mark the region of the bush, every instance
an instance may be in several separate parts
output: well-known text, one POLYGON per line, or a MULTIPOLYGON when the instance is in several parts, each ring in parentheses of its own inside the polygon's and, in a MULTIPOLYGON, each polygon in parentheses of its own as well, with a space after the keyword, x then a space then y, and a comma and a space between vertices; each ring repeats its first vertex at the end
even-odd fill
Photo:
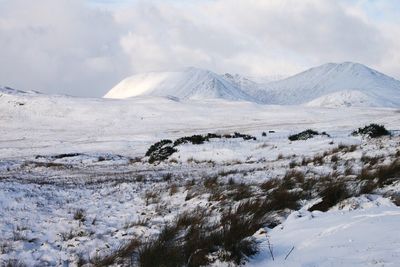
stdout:
POLYGON ((376 175, 378 179, 378 183, 380 186, 387 185, 388 185, 397 180, 400 180, 400 159, 396 159, 392 163, 388 165, 384 165, 379 167, 376 172, 376 175))
POLYGON ((263 201, 247 201, 238 205, 238 208, 231 208, 221 214, 221 218, 219 223, 215 223, 213 217, 208 213, 203 210, 198 210, 181 214, 171 225, 165 227, 157 238, 149 241, 139 248, 138 264, 143 267, 152 266, 194 266, 209 266, 215 258, 209 256, 213 255, 222 261, 234 262, 238 265, 244 263, 245 260, 258 252, 258 244, 252 235, 264 225, 264 219, 265 211, 262 207, 263 201))
POLYGON ((301 195, 298 193, 289 191, 282 186, 277 189, 273 191, 272 192, 268 197, 266 208, 271 211, 278 211, 286 209, 295 210, 297 210, 300 206, 298 202, 300 199, 301 195))
POLYGON ((376 177, 378 185, 377 186, 381 187, 385 185, 387 185, 395 181, 400 179, 400 159, 397 159, 388 165, 383 165, 379 166, 375 169, 370 164, 368 167, 364 167, 361 171, 359 175, 358 174, 357 179, 362 180, 374 180, 376 177))
POLYGON ((76 220, 77 220, 81 222, 84 222, 86 219, 85 211, 82 209, 78 209, 74 212, 73 219, 76 220))
POLYGON ((149 157, 149 163, 153 163, 157 161, 162 161, 167 159, 174 153, 178 151, 175 147, 185 143, 190 143, 196 145, 202 144, 212 138, 241 138, 244 140, 256 140, 256 137, 250 135, 242 134, 236 132, 232 135, 226 135, 222 136, 217 134, 209 133, 206 135, 195 135, 182 137, 177 139, 173 142, 172 140, 166 139, 157 142, 150 146, 145 155, 147 157, 149 157))
POLYGON ((206 141, 210 141, 209 140, 208 136, 196 135, 191 135, 193 136, 182 137, 174 141, 174 146, 177 146, 186 143, 191 143, 195 145, 202 144, 206 141))
POLYGON ((274 178, 272 179, 270 179, 260 184, 260 187, 263 191, 268 192, 270 190, 275 188, 279 186, 280 182, 278 179, 274 178))
POLYGON ((165 139, 160 141, 150 146, 150 147, 147 151, 145 155, 146 156, 150 156, 156 151, 160 149, 166 145, 168 144, 172 144, 172 141, 168 139, 165 139))
POLYGON ((306 130, 301 132, 297 134, 290 135, 288 138, 290 141, 305 140, 312 138, 317 135, 324 135, 329 136, 326 132, 320 133, 316 131, 309 129, 306 130))
POLYGON ((369 125, 359 129, 352 132, 352 135, 364 135, 368 136, 372 138, 375 138, 387 135, 390 135, 390 133, 383 125, 379 125, 373 123, 369 125))
POLYGON ((312 206, 309 210, 310 211, 318 210, 322 211, 326 211, 330 208, 346 198, 350 197, 350 195, 348 191, 345 183, 341 181, 337 182, 332 182, 328 184, 325 188, 320 194, 321 198, 322 196, 322 201, 312 206))
POLYGON ((153 163, 156 161, 161 161, 166 159, 171 155, 177 151, 172 145, 172 141, 168 139, 164 139, 150 146, 145 155, 149 157, 149 163, 153 163))
POLYGON ((149 159, 149 163, 153 163, 157 161, 162 161, 168 159, 168 157, 177 151, 176 149, 170 146, 164 146, 166 147, 162 147, 155 151, 151 154, 149 159))
MULTIPOLYGON (((252 212, 249 208, 250 213, 244 213, 243 211, 247 210, 239 207, 235 210, 230 209, 229 211, 223 214, 221 220, 222 230, 222 234, 221 236, 223 248, 230 253, 228 260, 234 261, 238 265, 244 262, 242 261, 258 253, 258 244, 251 236, 263 226, 262 221, 256 217, 258 207, 256 203, 256 210, 252 212)), ((251 202, 247 202, 252 209, 253 207, 251 202)))
POLYGON ((252 191, 249 185, 248 185, 244 183, 239 183, 241 184, 234 185, 230 187, 235 189, 233 193, 232 195, 231 193, 231 197, 234 201, 238 201, 246 198, 250 198, 252 195, 252 191))
POLYGON ((233 138, 242 138, 244 140, 256 140, 256 137, 249 135, 245 134, 241 134, 237 132, 236 131, 232 137, 233 138))
POLYGON ((166 226, 162 231, 160 235, 157 239, 151 241, 142 246, 139 251, 139 262, 140 266, 145 267, 161 266, 170 267, 182 266, 185 264, 185 260, 182 254, 181 247, 175 243, 179 230, 176 226, 166 226))
MULTIPOLYGON (((90 263, 97 267, 108 266, 110 266, 124 259, 129 258, 136 252, 139 247, 141 243, 138 239, 133 239, 120 246, 115 250, 111 253, 102 257, 96 257, 90 260, 90 263)), ((85 262, 82 263, 85 264, 85 262)))
POLYGON ((203 182, 204 187, 208 189, 211 189, 217 186, 218 184, 218 176, 212 176, 210 177, 206 177, 203 182))

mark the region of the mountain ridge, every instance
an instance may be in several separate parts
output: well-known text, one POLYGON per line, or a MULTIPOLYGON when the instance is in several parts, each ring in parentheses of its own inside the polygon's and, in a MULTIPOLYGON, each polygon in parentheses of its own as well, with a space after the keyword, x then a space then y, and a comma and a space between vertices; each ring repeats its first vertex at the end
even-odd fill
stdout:
POLYGON ((124 98, 142 95, 163 96, 172 96, 180 99, 187 100, 208 99, 221 98, 229 100, 244 100, 256 102, 256 100, 232 83, 221 76, 211 71, 192 67, 188 67, 182 71, 168 72, 153 72, 145 74, 139 74, 126 78, 110 90, 104 97, 107 98, 124 98))
POLYGON ((124 98, 142 95, 165 96, 172 96, 184 100, 221 98, 228 100, 238 100, 254 102, 262 104, 324 106, 371 106, 396 107, 400 106, 400 81, 359 63, 348 62, 328 63, 308 69, 304 71, 282 79, 270 79, 266 78, 254 79, 248 76, 227 73, 220 75, 210 71, 191 67, 179 72, 158 72, 134 75, 123 80, 107 93, 104 97, 109 98, 124 98))

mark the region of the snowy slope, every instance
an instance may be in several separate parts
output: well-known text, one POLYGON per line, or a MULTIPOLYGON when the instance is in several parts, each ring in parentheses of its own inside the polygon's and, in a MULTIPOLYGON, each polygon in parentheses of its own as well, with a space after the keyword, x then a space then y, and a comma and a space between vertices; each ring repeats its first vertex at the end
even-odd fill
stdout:
POLYGON ((243 92, 240 88, 216 74, 210 71, 191 67, 179 72, 156 72, 134 75, 120 82, 103 97, 108 98, 125 98, 142 95, 161 96, 172 96, 181 99, 214 99, 219 98, 229 100, 238 100, 255 101, 255 99, 243 92))
POLYGON ((353 105, 356 106, 365 106, 367 102, 375 106, 382 106, 391 107, 400 106, 400 82, 392 78, 358 63, 345 62, 340 64, 330 63, 317 67, 308 70, 283 80, 271 82, 263 85, 264 88, 258 92, 254 96, 269 104, 287 104, 296 105, 305 104, 318 98, 323 98, 315 102, 322 103, 345 102, 345 106, 353 105), (347 99, 348 93, 338 93, 346 90, 359 91, 359 93, 352 94, 351 99, 347 99), (363 99, 359 100, 357 94, 363 99))
POLYGON ((304 105, 311 107, 348 107, 352 106, 365 107, 377 107, 392 106, 396 106, 396 103, 394 103, 389 99, 381 97, 382 98, 371 96, 361 91, 355 90, 343 90, 345 91, 340 91, 324 95, 309 102, 304 105))
POLYGON ((284 224, 273 229, 269 234, 270 243, 274 245, 274 253, 275 261, 271 258, 266 238, 262 239, 262 252, 251 261, 249 266, 253 267, 270 266, 360 266, 398 266, 400 254, 400 235, 396 229, 400 220, 400 210, 392 204, 387 203, 386 199, 381 198, 375 201, 375 207, 369 207, 351 211, 332 211, 325 213, 317 212, 297 211, 292 214, 284 224), (293 251, 288 255, 293 246, 293 251))
MULTIPOLYGON (((145 95, 127 99, 81 98, 30 93, 4 88, 0 90, 0 234, 0 267, 11 259, 17 259, 29 266, 76 266, 80 256, 93 259, 111 253, 133 238, 148 240, 158 235, 162 226, 174 220, 178 214, 195 211, 196 206, 225 211, 232 202, 223 199, 220 207, 211 202, 209 191, 194 187, 197 196, 187 200, 189 193, 187 186, 189 179, 202 187, 205 178, 220 174, 220 181, 228 185, 230 178, 238 184, 250 184, 255 188, 272 177, 280 177, 287 171, 290 162, 314 157, 343 145, 357 144, 356 152, 337 152, 340 164, 336 170, 343 171, 348 162, 361 162, 360 157, 378 155, 387 161, 398 151, 400 118, 398 110, 366 107, 329 109, 320 107, 259 105, 249 102, 215 99, 211 100, 175 101, 169 98, 145 95), (169 161, 154 166, 134 157, 142 157, 151 144, 162 139, 171 139, 208 132, 225 133, 241 132, 255 135, 258 140, 246 141, 231 139, 213 140, 202 145, 182 145, 169 161), (389 138, 372 140, 350 135, 351 131, 372 122, 383 124, 397 134, 389 138), (308 128, 328 132, 332 137, 323 136, 296 142, 289 141, 287 136, 308 128), (83 208, 86 220, 75 220, 75 212, 83 208), (155 192, 158 202, 146 200, 149 192, 155 192), (178 192, 171 195, 171 185, 178 185, 178 192), (74 153, 78 155, 58 157, 62 153, 74 153), (165 174, 170 175, 172 180, 160 179, 165 174), (268 136, 260 135, 264 130, 268 136)), ((400 210, 385 198, 368 201, 372 206, 353 211, 333 210, 326 213, 301 211, 295 212, 282 224, 267 232, 274 249, 275 261, 270 259, 265 234, 259 237, 261 251, 245 266, 357 266, 380 265, 395 266, 398 261, 400 237, 397 230, 400 218, 400 210), (294 250, 285 261, 285 257, 294 245, 294 250)), ((328 155, 321 164, 297 166, 295 170, 303 168, 305 173, 320 175, 333 170, 332 155, 328 155)), ((363 165, 355 164, 353 170, 360 170, 363 165)), ((358 91, 349 91, 350 95, 358 97, 358 91)), ((214 266, 228 266, 223 262, 214 266)))

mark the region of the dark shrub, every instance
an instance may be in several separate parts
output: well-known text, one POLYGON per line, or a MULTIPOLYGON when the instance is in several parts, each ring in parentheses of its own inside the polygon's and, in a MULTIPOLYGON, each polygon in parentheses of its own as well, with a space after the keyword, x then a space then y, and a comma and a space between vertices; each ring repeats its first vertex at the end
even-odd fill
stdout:
POLYGON ((231 197, 234 201, 238 201, 243 199, 248 198, 252 196, 252 191, 249 185, 248 185, 244 183, 241 183, 233 186, 235 189, 231 197))
POLYGON ((368 181, 363 181, 363 182, 360 188, 360 194, 369 194, 373 192, 377 187, 377 185, 374 181, 370 180, 366 180, 368 181))
POLYGON ((230 209, 226 212, 222 214, 221 220, 222 232, 222 244, 224 249, 229 252, 229 260, 233 260, 237 264, 241 264, 243 260, 254 255, 258 252, 258 244, 251 236, 264 225, 266 221, 264 217, 267 211, 263 206, 264 202, 256 200, 252 201, 247 201, 243 202, 235 209, 230 209))
POLYGON ((391 164, 387 165, 383 165, 379 166, 375 169, 373 169, 373 166, 369 165, 368 167, 364 167, 361 171, 359 175, 356 177, 360 180, 372 180, 376 178, 378 183, 379 188, 380 187, 390 184, 395 181, 400 179, 400 160, 394 160, 391 164))
POLYGON ((295 192, 291 192, 286 189, 282 186, 281 187, 273 191, 268 196, 267 200, 267 204, 266 206, 268 210, 273 211, 278 211, 286 209, 295 210, 296 210, 301 206, 298 204, 298 200, 299 202, 301 196, 299 193, 295 192))
POLYGON ((366 156, 362 156, 361 159, 361 161, 365 164, 370 164, 368 165, 373 166, 377 164, 381 158, 382 157, 377 156, 373 157, 366 156))
POLYGON ((211 133, 209 133, 206 135, 195 135, 182 137, 174 141, 167 139, 162 140, 150 146, 145 155, 145 156, 149 157, 149 163, 153 163, 157 161, 162 161, 168 159, 168 157, 177 151, 176 147, 182 144, 186 143, 190 143, 196 145, 202 144, 207 141, 211 138, 243 138, 243 140, 255 140, 257 139, 253 136, 239 133, 235 132, 234 135, 225 135, 223 136, 211 133))
POLYGON ((208 139, 215 138, 220 138, 223 136, 213 133, 208 133, 207 136, 208 139))
POLYGON ((297 134, 290 135, 288 138, 290 141, 304 140, 308 140, 306 139, 312 138, 317 135, 321 135, 318 132, 310 129, 308 129, 304 131, 297 134))
POLYGON ((286 189, 293 189, 296 183, 304 183, 305 177, 304 173, 300 171, 294 170, 290 170, 286 172, 285 175, 282 180, 282 187, 286 189))
POLYGON ((221 215, 220 223, 211 222, 210 214, 200 210, 182 214, 172 225, 165 227, 157 238, 148 242, 139 249, 139 265, 144 267, 151 266, 164 266, 168 267, 187 266, 193 267, 210 265, 211 261, 209 255, 218 251, 222 252, 217 258, 223 261, 233 261, 238 264, 243 263, 244 260, 258 252, 258 244, 251 236, 259 229, 263 226, 263 224, 260 216, 255 214, 260 212, 260 202, 246 202, 235 209, 231 209, 221 215))
POLYGON ((262 136, 265 137, 267 136, 266 132, 262 132, 262 136))
POLYGON ((53 156, 51 156, 51 158, 58 159, 66 158, 71 157, 75 157, 83 155, 84 154, 78 153, 68 153, 64 154, 61 154, 53 156))
POLYGON ((208 141, 209 140, 207 136, 197 135, 191 135, 193 136, 182 137, 174 141, 174 146, 177 146, 186 143, 190 143, 195 145, 202 144, 206 141, 208 141))
POLYGON ((400 195, 398 192, 397 194, 393 194, 391 197, 392 202, 397 206, 400 206, 400 195))
POLYGON ((210 176, 212 177, 208 177, 204 179, 203 183, 204 187, 209 188, 207 189, 211 189, 218 185, 218 176, 210 176))
POLYGON ((73 218, 75 220, 77 220, 83 222, 87 219, 86 218, 85 211, 82 209, 77 209, 74 213, 73 218))
POLYGON ((152 153, 160 149, 166 145, 168 144, 172 144, 172 141, 168 139, 165 139, 160 141, 150 146, 150 147, 147 151, 145 155, 145 156, 149 156, 153 154, 152 153))
POLYGON ((289 162, 289 168, 292 169, 297 166, 297 162, 293 160, 289 162))
POLYGON ((239 132, 235 132, 233 136, 233 138, 243 138, 243 140, 256 140, 256 137, 250 135, 238 133, 239 132))
POLYGON ((395 181, 400 179, 400 159, 397 159, 390 164, 388 165, 384 165, 379 167, 376 172, 376 175, 378 179, 378 184, 381 186, 390 184, 395 181))
POLYGON ((383 125, 379 125, 373 123, 369 125, 354 131, 353 131, 352 135, 364 135, 368 136, 372 138, 376 138, 381 136, 390 135, 390 133, 383 125))
POLYGON ((170 146, 164 146, 166 147, 161 147, 161 148, 155 151, 151 154, 149 159, 149 163, 153 163, 157 161, 162 161, 168 159, 168 157, 177 151, 176 149, 170 146))
POLYGON ((174 226, 166 226, 162 231, 159 237, 156 239, 146 243, 145 245, 140 248, 139 253, 139 262, 140 266, 144 267, 163 266, 168 267, 172 267, 183 266, 185 263, 185 259, 182 255, 182 248, 176 243, 176 239, 179 232, 178 228, 174 226))
POLYGON ((162 176, 163 181, 167 182, 171 180, 172 178, 172 173, 167 173, 162 176))
POLYGON ((309 210, 310 211, 318 210, 322 211, 326 211, 330 208, 346 198, 350 197, 350 195, 344 182, 338 181, 340 182, 333 182, 328 184, 325 188, 320 194, 321 198, 322 196, 322 201, 312 206, 309 210))
MULTIPOLYGON (((133 239, 120 246, 114 251, 108 255, 101 257, 96 257, 90 260, 90 263, 97 267, 108 266, 112 265, 123 259, 130 258, 137 250, 140 245, 140 241, 136 239, 133 239)), ((84 261, 83 264, 85 264, 84 261)))
POLYGON ((275 178, 276 179, 270 179, 260 184, 260 187, 263 191, 268 192, 270 190, 275 188, 279 186, 280 182, 279 180, 275 178))
POLYGON ((171 155, 177 151, 176 149, 172 147, 172 141, 167 139, 164 139, 150 146, 145 155, 149 157, 149 163, 153 163, 156 161, 161 161, 166 159, 171 155))

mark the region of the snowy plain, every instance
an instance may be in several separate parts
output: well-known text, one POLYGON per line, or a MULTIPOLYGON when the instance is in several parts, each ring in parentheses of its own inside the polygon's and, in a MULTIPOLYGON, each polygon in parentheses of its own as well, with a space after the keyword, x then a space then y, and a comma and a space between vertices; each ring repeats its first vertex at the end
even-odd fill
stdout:
MULTIPOLYGON (((286 175, 290 162, 314 156, 342 145, 358 147, 352 152, 336 152, 340 157, 338 171, 344 170, 347 161, 353 164, 354 173, 360 171, 362 156, 383 156, 382 164, 392 161, 400 147, 400 110, 395 108, 352 107, 330 108, 295 106, 262 105, 254 103, 223 100, 194 100, 182 102, 174 98, 145 96, 122 100, 52 96, 31 92, 26 93, 7 90, 1 90, 0 98, 0 261, 7 262, 14 259, 29 266, 77 266, 81 258, 88 260, 110 253, 124 242, 133 238, 147 239, 157 235, 162 227, 184 211, 191 211, 197 207, 222 207, 236 204, 211 201, 207 191, 188 198, 192 191, 185 186, 189 180, 200 185, 206 175, 220 175, 219 179, 227 184, 229 179, 255 187, 268 180, 286 175), (236 132, 254 135, 258 140, 219 139, 199 145, 184 144, 165 162, 150 165, 144 155, 150 145, 162 139, 176 139, 183 136, 208 133, 231 134, 236 132), (380 123, 392 131, 393 136, 375 140, 351 135, 351 131, 370 123, 380 123), (320 136, 304 141, 290 142, 287 137, 309 128, 327 132, 331 137, 320 136), (78 209, 84 209, 85 220, 73 219, 78 209), (172 183, 178 186, 177 193, 171 194, 172 183)), ((397 266, 400 261, 400 234, 397 229, 400 224, 400 210, 389 197, 399 192, 399 181, 376 192, 348 199, 326 212, 306 211, 313 202, 305 202, 299 211, 288 211, 278 226, 258 232, 254 236, 260 243, 260 253, 249 259, 248 266, 397 266), (268 242, 272 243, 275 260, 271 259, 268 242)), ((331 172, 333 165, 328 159, 332 155, 327 155, 324 164, 295 167, 317 175, 331 172)), ((217 261, 214 266, 229 266, 217 261)))

